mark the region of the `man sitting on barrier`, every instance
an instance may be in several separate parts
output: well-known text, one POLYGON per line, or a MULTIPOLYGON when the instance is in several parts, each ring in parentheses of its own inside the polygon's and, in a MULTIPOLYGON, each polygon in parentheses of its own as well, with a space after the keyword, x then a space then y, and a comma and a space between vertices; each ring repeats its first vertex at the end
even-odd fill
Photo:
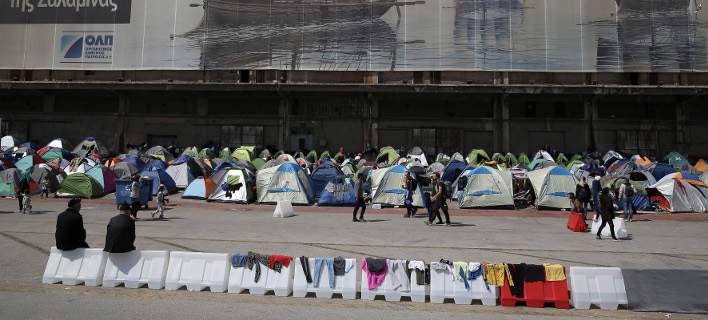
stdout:
POLYGON ((59 250, 73 250, 79 248, 88 248, 89 246, 86 242, 86 232, 83 225, 83 220, 81 215, 79 212, 81 208, 81 199, 77 198, 74 198, 68 201, 68 208, 63 212, 58 215, 57 219, 55 236, 56 246, 59 250))
POLYGON ((136 237, 135 232, 135 221, 133 217, 131 217, 131 207, 125 204, 122 204, 119 209, 122 212, 111 218, 108 224, 104 251, 111 253, 123 253, 135 250, 134 242, 136 237))

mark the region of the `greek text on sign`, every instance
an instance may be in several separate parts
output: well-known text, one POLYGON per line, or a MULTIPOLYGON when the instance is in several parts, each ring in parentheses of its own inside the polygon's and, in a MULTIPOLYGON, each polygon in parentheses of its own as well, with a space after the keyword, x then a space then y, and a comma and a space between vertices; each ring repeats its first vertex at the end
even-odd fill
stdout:
POLYGON ((8 0, 4 0, 0 2, 0 24, 55 23, 92 23, 113 24, 130 23, 131 4, 133 0, 8 0))

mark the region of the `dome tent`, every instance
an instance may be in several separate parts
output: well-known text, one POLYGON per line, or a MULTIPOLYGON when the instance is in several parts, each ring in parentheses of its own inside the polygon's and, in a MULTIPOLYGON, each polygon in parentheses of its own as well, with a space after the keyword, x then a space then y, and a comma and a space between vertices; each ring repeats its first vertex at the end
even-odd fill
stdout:
POLYGON ((574 176, 565 168, 558 166, 553 166, 545 168, 527 172, 527 174, 536 195, 536 206, 540 208, 572 209, 568 198, 569 193, 574 193, 577 182, 574 176))
POLYGON ((460 208, 508 207, 513 208, 514 204, 512 184, 512 177, 510 171, 502 171, 486 166, 481 166, 469 171, 466 177, 466 183, 459 201, 460 208))

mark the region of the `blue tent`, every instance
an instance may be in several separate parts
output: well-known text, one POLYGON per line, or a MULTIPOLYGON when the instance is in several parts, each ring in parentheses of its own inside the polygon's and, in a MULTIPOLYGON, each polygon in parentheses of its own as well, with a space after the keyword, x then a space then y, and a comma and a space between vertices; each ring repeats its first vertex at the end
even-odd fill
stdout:
POLYGON ((164 170, 157 168, 152 169, 146 169, 145 171, 141 172, 141 176, 146 176, 152 178, 152 194, 157 195, 160 184, 164 184, 169 194, 177 191, 177 187, 174 181, 164 170))
POLYGON ((41 148, 39 146, 35 144, 30 142, 27 142, 20 145, 20 148, 27 148, 36 151, 37 151, 41 148))
POLYGON ((453 160, 446 166, 440 181, 451 183, 455 181, 465 169, 466 165, 464 161, 453 160))
POLYGON ((356 202, 356 195, 353 184, 347 178, 334 182, 328 182, 319 196, 318 205, 323 206, 353 206, 356 202))
POLYGON ((311 176, 312 186, 314 195, 319 196, 323 191, 326 185, 330 182, 336 182, 341 180, 344 176, 340 168, 330 160, 323 160, 319 166, 314 171, 311 176))
POLYGON ((658 181, 665 176, 672 173, 676 172, 676 169, 672 166, 668 164, 664 163, 656 163, 656 164, 652 171, 652 174, 657 181, 658 181))
POLYGON ((167 166, 164 162, 158 159, 153 159, 145 166, 144 170, 152 170, 157 169, 166 170, 167 166))
POLYGON ((145 168, 146 164, 141 159, 136 156, 128 156, 124 158, 122 162, 126 163, 131 164, 136 167, 138 171, 143 171, 145 168))
POLYGON ((199 177, 191 182, 187 187, 183 193, 182 198, 191 199, 199 199, 204 200, 208 199, 210 195, 214 192, 215 185, 209 178, 199 177))

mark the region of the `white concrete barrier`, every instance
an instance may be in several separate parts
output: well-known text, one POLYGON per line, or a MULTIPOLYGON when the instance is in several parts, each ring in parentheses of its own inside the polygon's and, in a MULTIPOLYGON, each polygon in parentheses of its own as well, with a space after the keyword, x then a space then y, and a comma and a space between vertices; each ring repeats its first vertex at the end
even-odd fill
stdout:
POLYGON ((138 288, 146 284, 151 289, 162 289, 165 285, 165 279, 168 267, 169 255, 169 251, 141 251, 136 250, 126 253, 109 253, 103 278, 103 286, 108 287, 115 287, 121 284, 128 288, 138 288))
POLYGON ((172 251, 169 256, 169 264, 165 281, 165 286, 166 290, 176 290, 184 286, 190 291, 201 291, 208 287, 211 292, 225 292, 227 289, 227 285, 229 277, 229 254, 188 252, 178 252, 172 251))
MULTIPOLYGON (((357 287, 356 288, 357 278, 357 266, 356 259, 345 259, 346 269, 350 270, 344 276, 336 276, 335 281, 335 288, 330 288, 329 283, 329 273, 323 264, 320 274, 319 285, 316 289, 312 283, 308 283, 299 258, 294 258, 294 264, 290 264, 294 269, 294 274, 293 297, 304 297, 310 292, 315 294, 317 298, 332 298, 334 294, 341 294, 344 299, 356 299, 357 287)), ((315 262, 315 258, 308 258, 309 269, 312 277, 314 276, 315 262)))
POLYGON ((248 267, 243 268, 241 287, 242 291, 244 290, 248 290, 249 294, 256 295, 263 295, 267 293, 266 286, 268 275, 267 275, 270 269, 265 265, 261 263, 260 266, 261 273, 258 281, 255 280, 256 270, 256 265, 251 269, 246 268, 248 267))
POLYGON ((367 278, 367 270, 362 270, 360 291, 361 291, 361 300, 374 300, 378 296, 383 296, 386 301, 400 301, 402 297, 410 297, 411 301, 418 302, 425 302, 425 299, 427 291, 427 286, 423 285, 417 285, 415 271, 411 275, 410 291, 402 291, 402 288, 394 289, 393 280, 394 275, 392 270, 389 267, 384 281, 381 286, 373 290, 369 290, 367 278))
POLYGON ((497 286, 487 285, 482 275, 473 280, 468 280, 469 289, 464 286, 464 281, 455 279, 453 285, 453 298, 456 304, 460 304, 467 305, 471 304, 473 300, 479 300, 484 305, 488 305, 493 306, 497 304, 497 300, 499 295, 499 291, 497 286))
POLYGON ((228 284, 228 293, 241 293, 247 290, 243 287, 243 283, 245 266, 236 268, 231 264, 230 265, 229 277, 228 284))
POLYGON ((448 267, 444 270, 437 270, 431 266, 430 275, 430 303, 443 303, 445 299, 454 299, 454 278, 451 267, 448 267))
POLYGON ((570 267, 569 277, 572 305, 577 309, 588 309, 593 305, 597 306, 604 310, 615 310, 621 305, 627 305, 628 303, 622 272, 620 268, 570 267))
MULTIPOLYGON (((625 222, 623 218, 616 218, 612 220, 614 225, 615 234, 617 238, 626 238, 628 235, 628 231, 625 222)), ((591 234, 596 235, 602 222, 599 217, 597 221, 594 220, 591 227, 591 234)), ((608 224, 602 231, 602 237, 611 237, 611 232, 608 224)))
POLYGON ((294 274, 293 269, 293 262, 292 260, 288 267, 283 266, 280 272, 267 268, 265 290, 268 291, 273 291, 276 296, 286 297, 290 295, 293 291, 294 274))
POLYGON ((65 285, 77 285, 82 283, 88 286, 97 286, 101 285, 106 263, 107 254, 100 249, 79 248, 74 250, 66 251, 59 250, 55 247, 50 248, 50 255, 42 279, 43 283, 61 283, 65 285))

